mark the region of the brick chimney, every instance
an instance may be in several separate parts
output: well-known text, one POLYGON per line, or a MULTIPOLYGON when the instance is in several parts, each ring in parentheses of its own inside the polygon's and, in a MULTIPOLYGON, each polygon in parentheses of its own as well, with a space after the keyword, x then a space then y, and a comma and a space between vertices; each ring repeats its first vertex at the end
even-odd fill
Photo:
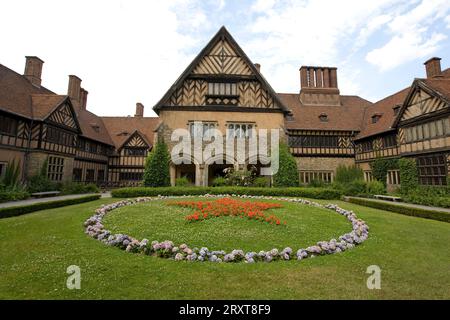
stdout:
POLYGON ((435 57, 433 57, 425 62, 424 65, 425 65, 427 78, 431 78, 442 75, 441 74, 441 66, 440 62, 441 58, 435 57))
POLYGON ((88 91, 83 88, 81 88, 80 91, 80 108, 84 110, 88 109, 87 108, 87 103, 88 91))
POLYGON ((137 104, 136 102, 136 111, 134 116, 137 117, 143 117, 144 112, 144 108, 143 104, 138 102, 137 104))
POLYGON ((39 87, 41 86, 41 78, 42 68, 44 61, 43 61, 39 58, 35 56, 26 56, 26 63, 25 68, 24 75, 34 86, 39 87))
POLYGON ((258 72, 260 72, 261 68, 261 65, 259 63, 255 63, 254 65, 258 72))
POLYGON ((340 105, 340 94, 337 82, 337 68, 333 67, 302 66, 300 69, 300 80, 301 84, 300 97, 301 102, 306 105, 340 105))
POLYGON ((80 108, 82 104, 81 97, 81 82, 82 80, 78 77, 74 75, 69 75, 68 92, 68 96, 69 96, 74 107, 79 108, 80 108))

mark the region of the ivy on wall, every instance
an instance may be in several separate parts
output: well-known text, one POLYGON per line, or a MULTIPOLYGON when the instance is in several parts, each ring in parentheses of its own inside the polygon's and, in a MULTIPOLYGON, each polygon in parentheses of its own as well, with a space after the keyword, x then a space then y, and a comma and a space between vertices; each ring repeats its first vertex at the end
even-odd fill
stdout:
POLYGON ((418 187, 418 174, 417 167, 415 159, 407 158, 402 158, 398 160, 398 162, 400 171, 400 175, 401 187, 402 192, 407 192, 414 189, 418 187))
POLYGON ((399 159, 377 159, 370 163, 373 177, 377 180, 383 183, 384 186, 386 186, 386 178, 388 170, 392 170, 399 169, 399 159))

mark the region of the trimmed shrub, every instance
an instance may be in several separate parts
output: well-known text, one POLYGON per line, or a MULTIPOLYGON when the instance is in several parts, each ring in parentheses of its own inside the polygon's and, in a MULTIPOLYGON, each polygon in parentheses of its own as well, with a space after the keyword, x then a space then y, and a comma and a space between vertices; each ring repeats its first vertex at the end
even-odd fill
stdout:
POLYGON ((73 199, 58 200, 47 202, 43 202, 22 206, 16 206, 12 207, 0 208, 0 218, 12 217, 41 210, 49 209, 71 205, 76 204, 92 201, 100 199, 101 195, 91 195, 73 199))
POLYGON ((220 187, 228 185, 228 182, 226 178, 224 177, 219 177, 221 176, 214 178, 212 182, 212 186, 216 187, 220 187))
POLYGON ((414 159, 406 158, 401 158, 398 162, 400 171, 401 191, 403 193, 408 193, 409 191, 418 187, 418 175, 416 162, 414 159))
POLYGON ((367 184, 367 193, 371 194, 369 195, 383 194, 386 192, 385 185, 381 182, 377 180, 375 180, 368 183, 367 184))
POLYGON ((255 187, 269 187, 270 185, 270 181, 268 177, 260 176, 261 177, 256 177, 253 182, 252 186, 255 187))
POLYGON ((348 184, 354 181, 359 180, 364 180, 364 174, 362 169, 354 165, 352 166, 339 165, 336 170, 336 174, 335 181, 336 184, 348 184))
POLYGON ((179 187, 183 187, 191 185, 190 184, 190 183, 187 177, 180 177, 175 180, 175 185, 179 187))
POLYGON ((450 208, 450 188, 447 186, 419 186, 414 189, 410 189, 408 193, 403 193, 402 197, 405 201, 417 204, 430 206, 450 208))
POLYGON ((225 178, 227 182, 227 185, 238 186, 251 186, 255 177, 255 174, 256 168, 239 170, 235 170, 233 167, 229 167, 224 170, 226 174, 225 178))
POLYGON ((170 186, 170 178, 169 167, 170 155, 167 146, 164 142, 160 141, 154 147, 148 156, 146 160, 143 183, 144 183, 144 186, 153 187, 161 187, 170 186))
POLYGON ((92 184, 94 183, 86 184, 74 182, 66 182, 61 185, 60 189, 62 194, 74 194, 95 193, 99 193, 100 191, 96 184, 92 184))
POLYGON ((14 201, 27 199, 29 197, 29 193, 25 191, 17 190, 0 190, 0 203, 3 202, 14 201))
POLYGON ((429 219, 446 222, 450 222, 450 213, 438 211, 421 209, 422 208, 413 208, 398 204, 392 204, 384 202, 380 202, 366 199, 356 198, 351 198, 347 198, 347 201, 356 204, 374 208, 393 212, 401 214, 429 219))
POLYGON ((370 165, 372 172, 374 178, 379 181, 385 186, 386 186, 386 179, 388 170, 392 170, 400 168, 399 167, 398 159, 385 159, 379 158, 381 159, 377 159, 370 163, 370 165))
POLYGON ((28 182, 27 189, 29 193, 35 193, 39 192, 54 191, 59 189, 56 183, 52 182, 48 177, 47 173, 48 165, 48 160, 45 160, 38 174, 33 176, 29 178, 28 182))
POLYGON ((341 186, 343 186, 343 193, 346 195, 365 195, 367 192, 366 186, 366 182, 363 180, 355 180, 341 186))
POLYGON ((280 143, 279 148, 279 168, 277 173, 273 177, 273 185, 276 187, 295 187, 299 186, 299 175, 296 161, 293 155, 291 154, 287 145, 283 143, 280 143))
POLYGON ((186 195, 190 195, 194 196, 199 195, 210 194, 219 195, 224 194, 264 196, 276 196, 299 197, 318 199, 340 199, 342 193, 338 190, 323 188, 303 188, 299 187, 291 188, 278 188, 236 187, 170 187, 160 188, 138 187, 134 187, 130 188, 126 188, 116 189, 112 191, 112 196, 119 198, 128 198, 148 196, 168 196, 172 195, 177 196, 186 195))
POLYGON ((317 179, 313 180, 308 184, 308 187, 320 187, 318 188, 326 187, 327 184, 324 181, 320 180, 315 180, 317 179))

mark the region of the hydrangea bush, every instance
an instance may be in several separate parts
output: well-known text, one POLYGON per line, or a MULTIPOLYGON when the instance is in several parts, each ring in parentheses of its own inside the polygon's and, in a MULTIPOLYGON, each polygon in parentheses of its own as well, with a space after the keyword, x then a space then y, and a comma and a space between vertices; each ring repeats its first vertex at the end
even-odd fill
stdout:
POLYGON ((86 220, 84 224, 86 234, 108 245, 117 247, 128 252, 152 255, 177 261, 222 262, 243 262, 247 263, 266 262, 295 259, 300 260, 317 256, 338 253, 351 249, 365 241, 369 235, 369 226, 362 220, 357 218, 354 212, 343 209, 334 204, 322 205, 312 201, 296 198, 286 198, 266 196, 230 195, 211 195, 207 194, 200 197, 207 198, 235 197, 253 199, 278 200, 297 203, 331 210, 345 217, 352 225, 352 231, 345 234, 336 239, 332 239, 328 241, 320 241, 313 245, 306 248, 300 248, 296 251, 289 247, 280 251, 276 248, 267 251, 253 252, 247 252, 237 249, 227 252, 223 250, 210 251, 207 247, 196 248, 190 248, 187 244, 175 245, 172 241, 166 240, 162 242, 145 239, 139 240, 124 234, 113 234, 103 226, 102 221, 105 215, 115 209, 122 207, 139 203, 166 199, 185 198, 191 196, 169 196, 147 197, 124 200, 107 205, 103 205, 95 210, 95 214, 86 220))

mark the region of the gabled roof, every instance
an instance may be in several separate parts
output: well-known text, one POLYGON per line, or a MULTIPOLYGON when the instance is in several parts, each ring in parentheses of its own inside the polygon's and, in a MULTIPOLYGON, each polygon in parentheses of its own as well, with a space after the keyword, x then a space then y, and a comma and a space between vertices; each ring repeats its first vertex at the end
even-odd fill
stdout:
POLYGON ((357 140, 392 130, 393 130, 394 126, 394 121, 396 117, 394 111, 394 107, 403 103, 411 87, 408 87, 383 99, 365 108, 364 115, 362 122, 362 128, 361 132, 357 135, 355 140, 357 140), (372 121, 372 117, 377 114, 380 115, 377 122, 373 123, 372 121))
MULTIPOLYGON (((34 109, 32 105, 32 95, 37 95, 41 94, 48 95, 54 95, 53 92, 42 86, 38 87, 34 85, 23 76, 1 64, 0 65, 0 109, 10 113, 30 119, 34 119, 34 109)), ((46 106, 44 110, 50 112, 52 106, 49 107, 50 102, 46 102, 38 101, 46 106)), ((45 114, 40 112, 36 115, 40 118, 44 118, 49 113, 45 114)), ((58 99, 63 99, 60 95, 58 99)), ((52 102, 57 103, 54 100, 52 102)))
POLYGON ((45 94, 32 94, 31 97, 33 112, 33 119, 39 120, 43 120, 46 118, 62 104, 68 101, 69 99, 67 95, 45 94))
POLYGON ((341 106, 319 106, 303 105, 300 100, 299 94, 279 93, 278 96, 292 111, 292 118, 285 120, 286 129, 291 130, 326 130, 349 131, 357 131, 361 130, 361 124, 365 108, 372 103, 357 96, 352 96, 340 95, 341 106), (324 115, 328 116, 326 121, 321 121, 320 117, 324 115))
POLYGON ((450 106, 450 73, 446 74, 443 73, 443 76, 439 77, 423 79, 415 79, 412 85, 409 89, 405 98, 401 109, 392 126, 397 126, 401 119, 403 114, 408 106, 410 101, 417 90, 423 90, 429 94, 445 102, 450 106))
POLYGON ((152 109, 158 114, 160 109, 161 109, 171 96, 184 81, 194 70, 198 65, 201 60, 205 57, 216 44, 219 41, 223 39, 227 40, 231 45, 233 50, 244 60, 248 67, 256 78, 275 100, 275 101, 285 113, 289 113, 289 109, 284 105, 282 101, 278 99, 277 95, 270 85, 256 68, 255 66, 223 25, 216 34, 189 65, 161 99, 152 109))
POLYGON ((82 136, 87 138, 93 140, 109 145, 114 146, 114 143, 110 136, 110 135, 104 123, 102 118, 96 115, 89 111, 81 109, 76 110, 77 116, 80 126, 82 132, 82 136))
POLYGON ((150 143, 144 134, 138 130, 136 130, 130 134, 129 135, 127 139, 123 141, 123 143, 119 146, 117 147, 117 151, 120 151, 123 147, 127 145, 130 140, 137 136, 143 140, 149 148, 152 147, 153 143, 150 143))
POLYGON ((103 121, 116 148, 117 149, 121 148, 135 132, 138 132, 146 141, 151 147, 154 139, 154 132, 160 123, 160 119, 157 117, 100 117, 103 121))

